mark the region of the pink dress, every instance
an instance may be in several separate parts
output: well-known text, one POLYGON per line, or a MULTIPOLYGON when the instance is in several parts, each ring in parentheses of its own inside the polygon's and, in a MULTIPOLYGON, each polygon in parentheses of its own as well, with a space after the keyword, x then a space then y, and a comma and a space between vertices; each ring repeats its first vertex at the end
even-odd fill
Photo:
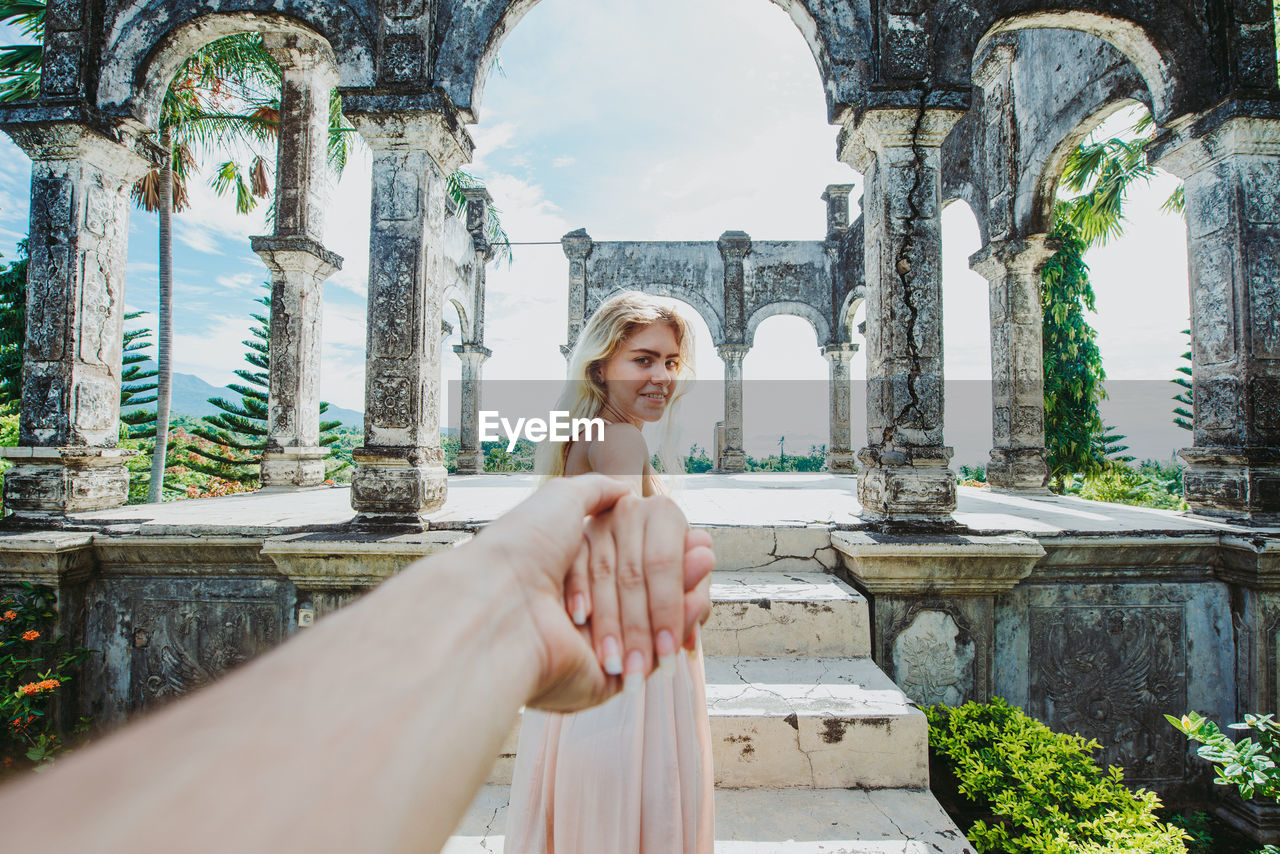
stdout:
POLYGON ((504 847, 505 854, 712 854, 714 839, 711 746, 701 646, 693 656, 678 653, 675 673, 669 677, 656 671, 637 692, 624 693, 595 708, 569 715, 524 710, 511 790, 504 847))

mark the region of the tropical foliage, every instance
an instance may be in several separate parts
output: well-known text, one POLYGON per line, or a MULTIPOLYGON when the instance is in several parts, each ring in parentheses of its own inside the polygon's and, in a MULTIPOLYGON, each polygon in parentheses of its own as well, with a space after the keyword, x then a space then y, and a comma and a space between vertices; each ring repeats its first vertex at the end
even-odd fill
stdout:
MULTIPOLYGON (((1041 270, 1046 453, 1052 489, 1061 493, 1070 477, 1096 478, 1117 463, 1132 463, 1132 457, 1124 456, 1123 438, 1102 422, 1100 403, 1106 398, 1105 373, 1095 331, 1086 316, 1097 309, 1084 253, 1093 246, 1103 244, 1123 232, 1125 201, 1135 181, 1148 181, 1155 173, 1145 152, 1156 131, 1149 115, 1144 115, 1126 133, 1106 139, 1086 139, 1068 158, 1060 184, 1061 197, 1054 208, 1054 224, 1050 236, 1059 248, 1041 270)), ((1185 202, 1180 188, 1165 201, 1164 209, 1181 211, 1185 202)))
POLYGON ((1182 334, 1187 338, 1187 349, 1182 355, 1183 364, 1179 365, 1175 370, 1179 375, 1170 381, 1181 389, 1172 399, 1179 404, 1173 411, 1174 416, 1173 421, 1177 426, 1189 431, 1193 431, 1193 402, 1191 334, 1189 328, 1182 330, 1182 334))
POLYGON ((18 244, 16 260, 6 265, 0 265, 0 409, 14 407, 21 398, 21 378, 25 332, 25 297, 28 262, 27 243, 25 239, 18 244))
MULTIPOLYGON (((66 638, 57 634, 56 595, 51 588, 23 582, 14 592, 0 596, 0 776, 49 762, 63 746, 56 713, 59 699, 63 696, 77 669, 91 654, 89 650, 71 647, 66 638)), ((82 721, 75 731, 82 731, 87 721, 82 721)))
POLYGON ((1161 821, 1156 813, 1161 803, 1153 792, 1126 788, 1120 768, 1100 769, 1092 754, 1099 749, 1098 742, 1054 731, 997 697, 984 704, 970 702, 958 707, 934 706, 926 710, 929 723, 929 744, 936 768, 932 788, 947 811, 955 818, 979 854, 1125 854, 1139 851, 1149 854, 1185 854, 1184 835, 1179 828, 1161 821))
MULTIPOLYGON (((209 402, 222 411, 204 417, 201 423, 191 429, 191 434, 205 442, 191 445, 185 449, 191 454, 186 465, 190 469, 249 486, 257 486, 259 479, 259 467, 268 436, 269 349, 270 345, 270 295, 254 300, 268 309, 266 314, 253 314, 256 325, 251 328, 251 338, 242 342, 246 345, 245 361, 251 366, 234 371, 243 382, 229 385, 229 389, 240 395, 239 403, 222 398, 211 398, 209 402)), ((320 423, 322 448, 334 445, 340 438, 332 432, 342 424, 337 421, 325 421, 320 423)), ((333 475, 348 462, 336 460, 331 449, 327 474, 333 475)), ((330 404, 321 402, 319 412, 324 413, 330 404)))

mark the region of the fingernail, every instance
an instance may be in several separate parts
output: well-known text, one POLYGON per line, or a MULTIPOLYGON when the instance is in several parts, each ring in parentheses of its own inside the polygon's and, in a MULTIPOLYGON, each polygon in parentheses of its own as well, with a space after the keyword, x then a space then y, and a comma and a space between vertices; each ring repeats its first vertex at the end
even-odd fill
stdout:
POLYGON ((638 691, 644 680, 645 663, 643 654, 636 649, 627 655, 626 666, 626 674, 624 678, 624 692, 631 693, 638 691))
POLYGON ((665 677, 670 677, 674 674, 675 666, 676 645, 672 634, 666 630, 662 630, 658 635, 655 642, 655 648, 658 654, 659 668, 665 677))
POLYGON ((574 595, 573 604, 573 610, 572 619, 576 626, 584 626, 586 621, 585 604, 585 596, 580 593, 574 595))
POLYGON ((620 647, 616 638, 610 636, 603 639, 602 644, 602 648, 605 656, 604 667, 606 674, 613 676, 621 675, 623 670, 620 647))

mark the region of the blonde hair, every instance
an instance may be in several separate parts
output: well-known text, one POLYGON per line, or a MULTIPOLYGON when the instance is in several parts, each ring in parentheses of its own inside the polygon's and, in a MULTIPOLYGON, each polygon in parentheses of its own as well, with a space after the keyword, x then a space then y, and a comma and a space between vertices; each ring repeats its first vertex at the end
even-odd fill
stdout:
MULTIPOLYGON (((693 338, 689 324, 678 312, 660 304, 647 295, 636 291, 626 291, 609 298, 593 313, 584 326, 569 356, 566 384, 555 406, 554 411, 567 411, 570 418, 594 418, 601 415, 607 403, 607 390, 597 371, 615 355, 625 341, 641 329, 656 323, 667 323, 673 331, 679 356, 679 370, 665 411, 659 422, 662 440, 658 455, 667 476, 683 471, 683 466, 674 468, 679 459, 674 447, 675 436, 672 427, 679 402, 693 377, 693 338)), ((546 440, 539 444, 535 456, 534 471, 546 478, 563 475, 570 443, 546 440)))

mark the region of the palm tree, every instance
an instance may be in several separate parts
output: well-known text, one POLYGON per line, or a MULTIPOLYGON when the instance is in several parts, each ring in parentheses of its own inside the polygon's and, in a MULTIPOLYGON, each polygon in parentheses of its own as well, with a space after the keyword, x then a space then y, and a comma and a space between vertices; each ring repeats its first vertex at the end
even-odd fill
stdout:
MULTIPOLYGON (((192 150, 272 139, 278 123, 279 68, 263 46, 259 34, 238 34, 215 40, 196 51, 180 66, 164 96, 160 117, 161 148, 168 156, 136 184, 132 195, 142 208, 159 214, 159 255, 158 382, 156 427, 148 501, 154 504, 162 500, 164 471, 167 461, 172 369, 172 216, 187 207, 186 177, 197 162, 192 150), (278 104, 273 110, 269 104, 274 95, 278 104)), ((256 198, 270 193, 263 156, 258 154, 250 171, 256 178, 237 193, 237 211, 246 212, 256 204, 256 198)), ((215 190, 226 191, 216 178, 228 169, 225 163, 215 177, 215 190)))

